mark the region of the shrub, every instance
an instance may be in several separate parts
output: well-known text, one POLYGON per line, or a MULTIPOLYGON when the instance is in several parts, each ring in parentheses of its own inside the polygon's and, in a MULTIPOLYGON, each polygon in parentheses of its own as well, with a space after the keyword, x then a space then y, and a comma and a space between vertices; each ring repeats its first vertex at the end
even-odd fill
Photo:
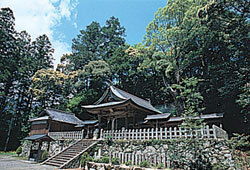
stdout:
POLYGON ((99 163, 109 163, 109 159, 110 161, 109 157, 103 156, 105 157, 103 157, 100 159, 95 159, 94 162, 99 163))
POLYGON ((127 160, 129 161, 125 162, 125 165, 128 166, 132 165, 132 164, 131 160, 127 160))
POLYGON ((48 151, 44 151, 42 154, 42 161, 45 161, 48 157, 48 151))
POLYGON ((86 158, 86 162, 89 163, 87 162, 92 162, 93 161, 93 157, 89 156, 86 158))
POLYGON ((93 161, 93 157, 89 156, 87 152, 83 153, 83 154, 81 158, 81 163, 80 161, 81 166, 84 166, 86 162, 87 163, 93 161))
POLYGON ((110 161, 109 157, 102 157, 101 162, 104 163, 109 163, 109 159, 110 161))
POLYGON ((22 152, 22 146, 19 146, 16 151, 16 154, 19 156, 22 152))
POLYGON ((111 161, 113 165, 119 165, 120 163, 120 159, 118 157, 114 157, 114 159, 113 157, 111 161))
POLYGON ((107 136, 105 140, 105 143, 110 146, 112 145, 112 136, 107 136))
POLYGON ((155 167, 158 169, 163 169, 164 168, 164 164, 160 163, 162 164, 159 164, 155 167))
POLYGON ((94 159, 94 162, 97 163, 102 163, 102 160, 100 159, 94 159))
POLYGON ((145 167, 146 168, 150 167, 150 163, 147 161, 143 161, 140 163, 140 167, 145 167))

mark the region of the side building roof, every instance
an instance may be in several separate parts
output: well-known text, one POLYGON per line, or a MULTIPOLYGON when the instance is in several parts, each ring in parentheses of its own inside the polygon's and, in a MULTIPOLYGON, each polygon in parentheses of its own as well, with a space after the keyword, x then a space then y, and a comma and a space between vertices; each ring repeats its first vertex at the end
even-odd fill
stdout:
POLYGON ((78 119, 75 115, 75 114, 59 110, 50 108, 45 109, 42 113, 41 113, 39 117, 31 119, 29 120, 32 121, 44 120, 46 119, 44 118, 49 119, 56 121, 72 124, 77 125, 82 123, 82 120, 78 119))

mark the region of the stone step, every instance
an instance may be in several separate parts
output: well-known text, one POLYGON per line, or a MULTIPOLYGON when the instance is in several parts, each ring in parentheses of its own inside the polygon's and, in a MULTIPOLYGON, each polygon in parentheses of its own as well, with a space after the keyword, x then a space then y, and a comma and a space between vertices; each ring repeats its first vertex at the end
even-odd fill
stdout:
POLYGON ((61 155, 60 157, 58 154, 58 156, 53 159, 55 159, 56 158, 68 160, 72 158, 71 156, 65 156, 61 155))
POLYGON ((49 165, 59 167, 63 164, 61 164, 55 163, 47 162, 44 164, 49 165))
POLYGON ((55 157, 51 159, 44 163, 44 164, 59 167, 61 166, 70 160, 88 147, 96 141, 87 140, 83 140, 71 146, 59 154, 55 157))
POLYGON ((82 151, 82 149, 78 150, 68 150, 64 152, 70 152, 73 153, 71 152, 78 153, 82 151))
POLYGON ((49 163, 53 163, 61 165, 65 163, 66 162, 68 161, 66 160, 61 160, 63 161, 59 160, 55 160, 53 159, 48 161, 49 163))
POLYGON ((89 146, 90 145, 75 145, 73 146, 69 147, 71 148, 81 148, 89 146))
POLYGON ((78 154, 68 153, 62 153, 62 156, 66 156, 71 157, 76 156, 78 154))
POLYGON ((66 162, 71 159, 73 158, 69 157, 65 158, 60 157, 56 157, 52 160, 57 160, 55 161, 59 160, 57 161, 62 161, 66 162))

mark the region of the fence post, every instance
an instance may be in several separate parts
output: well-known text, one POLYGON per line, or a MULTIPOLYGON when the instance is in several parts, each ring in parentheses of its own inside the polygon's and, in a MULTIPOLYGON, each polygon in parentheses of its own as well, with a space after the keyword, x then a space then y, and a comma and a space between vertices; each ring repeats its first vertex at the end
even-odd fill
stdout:
POLYGON ((204 131, 203 133, 204 128, 202 128, 200 129, 201 133, 201 137, 203 140, 204 136, 204 131))
POLYGON ((139 138, 141 141, 142 137, 142 129, 139 129, 139 138))
POLYGON ((81 134, 81 139, 84 139, 84 129, 82 129, 81 134))
POLYGON ((135 165, 134 157, 134 153, 131 153, 132 161, 132 165, 135 165))
POLYGON ((129 140, 131 136, 131 129, 128 130, 128 135, 127 139, 129 140))
POLYGON ((213 133, 214 140, 215 139, 217 139, 216 132, 215 125, 212 125, 213 133))
POLYGON ((176 139, 177 137, 177 130, 175 126, 174 128, 174 135, 176 139))
POLYGON ((207 124, 206 127, 207 138, 210 138, 210 133, 209 126, 207 124))
POLYGON ((163 135, 162 132, 163 132, 161 127, 160 129, 160 139, 163 139, 163 135))
POLYGON ((188 138, 187 134, 187 130, 188 129, 184 128, 184 133, 186 140, 188 138))
POLYGON ((135 132, 135 138, 137 141, 138 137, 138 132, 139 134, 138 129, 136 129, 135 132))
POLYGON ((172 139, 172 127, 170 127, 169 130, 170 135, 170 139, 172 139))
POLYGON ((155 128, 156 135, 156 139, 158 139, 158 128, 155 128))

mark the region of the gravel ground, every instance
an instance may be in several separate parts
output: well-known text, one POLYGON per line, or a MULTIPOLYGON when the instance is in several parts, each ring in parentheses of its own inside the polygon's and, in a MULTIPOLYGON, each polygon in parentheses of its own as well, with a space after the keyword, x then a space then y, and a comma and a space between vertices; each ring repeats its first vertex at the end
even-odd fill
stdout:
POLYGON ((0 155, 0 170, 52 170, 59 169, 52 166, 45 165, 41 165, 37 163, 30 161, 19 159, 16 158, 11 156, 4 155, 0 155))

